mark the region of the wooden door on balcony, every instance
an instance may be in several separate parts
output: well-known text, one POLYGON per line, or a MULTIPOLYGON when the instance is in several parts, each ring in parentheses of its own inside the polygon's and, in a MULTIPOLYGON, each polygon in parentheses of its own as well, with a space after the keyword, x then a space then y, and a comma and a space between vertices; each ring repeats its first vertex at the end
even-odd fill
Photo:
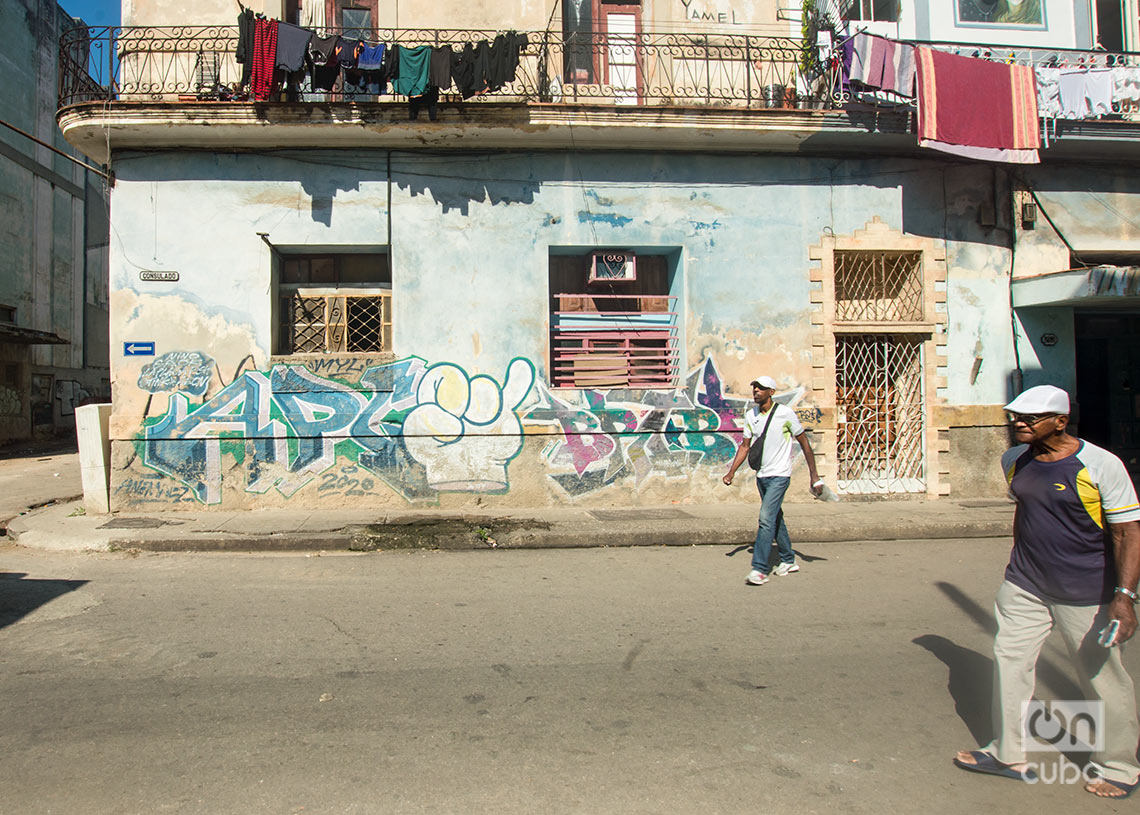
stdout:
POLYGON ((641 29, 641 4, 615 4, 599 0, 598 16, 600 33, 604 44, 600 51, 602 81, 613 90, 615 104, 636 105, 640 100, 643 71, 637 39, 641 29))
POLYGON ((326 13, 329 27, 345 29, 339 33, 348 38, 374 41, 375 31, 378 25, 379 7, 379 0, 326 0, 326 13))

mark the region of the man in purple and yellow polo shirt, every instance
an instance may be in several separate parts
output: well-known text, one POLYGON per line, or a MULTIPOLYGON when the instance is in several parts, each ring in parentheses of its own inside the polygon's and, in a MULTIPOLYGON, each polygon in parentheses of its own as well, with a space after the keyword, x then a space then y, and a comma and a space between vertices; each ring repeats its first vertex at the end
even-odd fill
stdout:
POLYGON ((1119 644, 1130 639, 1138 627, 1134 607, 1140 570, 1140 511, 1134 487, 1121 460, 1112 453, 1066 433, 1070 404, 1065 390, 1045 385, 1028 389, 1006 406, 1017 445, 1003 455, 1002 464, 1016 507, 1013 550, 994 606, 998 629, 994 644, 995 672, 993 712, 995 739, 981 750, 958 752, 954 762, 964 769, 1031 781, 1037 780, 1022 745, 1022 705, 1033 697, 1036 662, 1045 640, 1054 626, 1060 631, 1087 696, 1104 701, 1103 749, 1093 754, 1091 765, 1097 777, 1084 788, 1099 797, 1124 798, 1140 785, 1136 751, 1140 734, 1133 682, 1122 664, 1119 644), (1112 648, 1098 644, 1098 633, 1113 620, 1119 620, 1119 633, 1112 648))

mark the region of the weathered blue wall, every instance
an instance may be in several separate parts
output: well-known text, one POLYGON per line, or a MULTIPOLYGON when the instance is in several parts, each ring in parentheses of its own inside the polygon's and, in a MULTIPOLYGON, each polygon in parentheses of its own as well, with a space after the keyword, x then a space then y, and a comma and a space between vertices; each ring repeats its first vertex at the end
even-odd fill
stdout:
POLYGON ((113 212, 119 240, 112 257, 113 349, 127 342, 154 341, 159 359, 115 359, 115 495, 119 506, 181 500, 238 506, 263 502, 352 500, 324 484, 350 481, 374 500, 435 500, 452 493, 496 493, 505 501, 544 503, 585 496, 607 503, 741 498, 718 484, 739 438, 737 420, 747 404, 749 380, 762 373, 773 375, 809 424, 821 414, 810 400, 813 334, 809 250, 828 235, 849 235, 877 217, 897 231, 948 241, 951 387, 928 398, 959 404, 1001 404, 1010 367, 1008 318, 992 305, 1008 299, 1004 247, 971 226, 972 206, 993 186, 990 172, 931 162, 669 154, 414 154, 361 151, 281 151, 265 155, 162 154, 117 156, 113 212), (682 381, 673 392, 549 391, 547 375, 549 256, 553 252, 589 246, 672 252, 678 261, 672 289, 684 314, 682 381), (272 365, 273 252, 266 242, 285 251, 391 246, 396 361, 351 361, 343 368, 272 365), (142 282, 142 269, 178 271, 178 282, 142 282), (954 372, 971 369, 981 343, 985 361, 974 380, 954 372))

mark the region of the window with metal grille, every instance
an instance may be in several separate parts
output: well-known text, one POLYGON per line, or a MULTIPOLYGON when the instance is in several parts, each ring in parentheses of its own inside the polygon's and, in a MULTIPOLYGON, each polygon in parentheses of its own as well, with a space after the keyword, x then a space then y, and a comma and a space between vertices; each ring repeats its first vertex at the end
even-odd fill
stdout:
POLYGON ((835 307, 835 320, 845 322, 918 322, 924 319, 925 291, 923 281, 921 252, 864 251, 836 251, 834 255, 835 307))
POLYGON ((282 261, 279 288, 279 318, 280 332, 277 352, 282 354, 351 352, 374 353, 392 351, 392 313, 391 278, 386 255, 379 253, 288 256, 282 261))
POLYGON ((925 490, 925 421, 923 365, 923 336, 916 334, 836 334, 837 481, 841 491, 855 493, 899 492, 921 492, 925 490))
POLYGON ((669 388, 677 385, 680 359, 676 297, 669 294, 671 279, 667 258, 663 255, 637 255, 636 260, 637 276, 629 280, 588 282, 592 252, 579 255, 554 255, 550 257, 551 328, 550 351, 550 382, 553 387, 580 388, 669 388))

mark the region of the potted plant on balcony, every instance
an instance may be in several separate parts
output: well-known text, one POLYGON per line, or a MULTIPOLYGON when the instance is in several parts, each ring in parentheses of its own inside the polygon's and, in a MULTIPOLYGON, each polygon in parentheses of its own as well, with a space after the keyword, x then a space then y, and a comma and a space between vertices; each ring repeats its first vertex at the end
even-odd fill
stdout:
POLYGON ((799 96, 799 107, 804 108, 820 108, 824 106, 824 100, 831 90, 831 73, 829 69, 829 59, 822 57, 818 43, 820 34, 824 32, 830 33, 833 43, 837 26, 827 7, 827 0, 802 0, 801 32, 803 40, 799 59, 800 81, 803 91, 799 96))

